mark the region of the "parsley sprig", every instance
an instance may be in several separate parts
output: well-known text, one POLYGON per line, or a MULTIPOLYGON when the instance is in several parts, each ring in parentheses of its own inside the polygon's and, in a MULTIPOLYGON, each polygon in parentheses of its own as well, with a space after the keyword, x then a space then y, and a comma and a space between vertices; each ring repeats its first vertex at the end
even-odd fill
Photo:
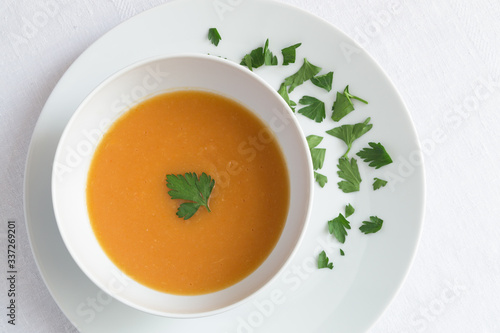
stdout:
POLYGON ((213 45, 218 46, 219 43, 222 38, 221 37, 217 29, 215 28, 210 28, 208 31, 208 38, 213 45))
POLYGON ((365 234, 375 233, 379 231, 382 227, 384 221, 376 216, 370 216, 370 221, 362 221, 363 225, 358 229, 365 234))
POLYGON ((178 175, 170 174, 166 176, 167 186, 170 190, 168 193, 172 199, 180 199, 188 201, 180 205, 177 212, 177 216, 186 220, 192 217, 198 210, 203 205, 209 213, 211 211, 208 205, 209 198, 215 184, 215 180, 210 176, 203 172, 199 178, 196 173, 187 173, 184 175, 178 175))
POLYGON ((318 268, 320 269, 324 268, 333 269, 333 263, 329 262, 329 259, 324 250, 319 254, 318 259, 318 268))
POLYGON ((373 189, 373 190, 377 190, 387 185, 388 181, 378 178, 374 178, 373 189))
POLYGON ((325 103, 316 98, 309 96, 304 96, 299 100, 299 104, 307 106, 300 109, 298 113, 302 114, 310 119, 315 120, 315 122, 320 123, 324 120, 326 116, 325 109, 325 103))
POLYGON ((348 150, 344 153, 343 157, 346 158, 352 146, 353 142, 369 131, 373 126, 372 124, 369 124, 371 118, 367 118, 363 123, 352 124, 348 124, 337 127, 325 132, 340 139, 346 143, 348 150))
POLYGON ((369 163, 369 166, 378 169, 393 162, 390 156, 387 152, 384 146, 380 143, 369 142, 370 148, 365 148, 358 152, 356 155, 363 159, 367 163, 369 163))
POLYGON ((330 234, 333 234, 338 241, 343 244, 345 243, 345 238, 347 235, 347 230, 351 228, 350 223, 340 212, 338 216, 338 217, 335 218, 329 221, 328 220, 328 225, 330 234))
POLYGON ((298 43, 285 48, 284 47, 281 51, 283 56, 283 65, 285 66, 291 63, 295 63, 296 57, 296 49, 301 46, 301 43, 298 43))
POLYGON ((354 105, 351 99, 355 99, 364 103, 368 105, 368 102, 360 98, 349 93, 349 86, 347 85, 343 92, 344 93, 337 92, 337 96, 332 108, 333 112, 332 115, 332 119, 337 122, 354 110, 354 105))
POLYGON ((284 84, 289 87, 287 92, 290 93, 298 86, 309 80, 321 71, 321 67, 316 66, 312 64, 305 58, 303 64, 299 70, 294 74, 284 79, 284 84))
POLYGON ((350 160, 344 157, 340 157, 338 167, 339 171, 337 172, 342 181, 338 182, 338 187, 345 193, 349 193, 359 191, 360 187, 360 184, 362 180, 359 171, 356 159, 352 158, 350 160))

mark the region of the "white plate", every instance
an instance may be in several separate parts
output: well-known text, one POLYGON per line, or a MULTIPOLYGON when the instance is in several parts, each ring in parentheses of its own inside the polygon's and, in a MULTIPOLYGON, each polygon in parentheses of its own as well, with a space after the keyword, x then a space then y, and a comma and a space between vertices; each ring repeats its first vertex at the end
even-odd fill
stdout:
POLYGON ((326 22, 296 8, 265 0, 186 0, 171 2, 143 13, 118 26, 98 40, 80 56, 61 79, 45 105, 34 132, 28 156, 25 180, 25 213, 31 245, 41 273, 52 295, 65 314, 80 331, 85 332, 345 332, 353 333, 366 331, 383 312, 403 282, 415 253, 422 227, 424 199, 424 179, 421 153, 410 116, 396 90, 378 65, 349 38, 326 22), (322 189, 316 186, 312 218, 302 246, 288 268, 252 302, 218 315, 194 320, 170 319, 146 314, 107 297, 79 269, 64 246, 56 225, 50 195, 50 177, 55 150, 61 134, 69 118, 88 93, 108 76, 136 61, 158 55, 192 52, 216 54, 239 62, 245 53, 263 44, 268 37, 271 49, 281 61, 280 49, 301 41, 302 45, 297 51, 297 63, 287 66, 261 68, 255 71, 277 89, 284 78, 297 70, 305 56, 312 63, 323 68, 323 73, 334 70, 334 86, 330 95, 308 82, 294 91, 290 97, 296 101, 305 94, 324 99, 329 110, 334 100, 334 91, 341 91, 349 83, 351 92, 369 101, 369 106, 355 102, 356 110, 342 120, 340 124, 360 122, 370 115, 374 128, 354 144, 351 156, 372 141, 383 143, 395 162, 378 170, 368 167, 363 161, 358 161, 363 179, 360 192, 345 195, 337 187, 336 162, 345 149, 341 141, 324 133, 337 125, 328 118, 320 124, 296 114, 305 133, 325 136, 320 146, 327 149, 325 164, 320 172, 329 176, 329 183, 322 189), (357 210, 350 219, 352 226, 343 249, 347 255, 339 256, 339 245, 327 231, 326 222, 339 214, 347 203, 351 203, 357 210), (384 227, 378 234, 362 235, 357 228, 372 215, 376 215, 384 220, 384 227), (336 266, 332 271, 315 269, 316 256, 324 248, 336 266), (206 35, 209 27, 217 27, 223 39, 217 48, 208 42, 206 35), (388 186, 375 192, 371 189, 372 177, 389 179, 388 186))

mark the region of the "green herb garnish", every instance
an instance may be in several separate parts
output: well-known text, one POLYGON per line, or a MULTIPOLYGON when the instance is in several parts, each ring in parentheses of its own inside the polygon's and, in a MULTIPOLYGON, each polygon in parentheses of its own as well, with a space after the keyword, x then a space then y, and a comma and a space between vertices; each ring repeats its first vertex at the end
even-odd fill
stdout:
POLYGON ((324 138, 319 136, 313 135, 311 135, 306 137, 311 154, 313 165, 313 169, 316 170, 321 169, 323 165, 325 157, 326 151, 326 149, 322 148, 316 148, 316 146, 320 144, 323 139, 324 138))
POLYGON ((345 211, 345 216, 346 218, 352 215, 355 211, 354 207, 350 204, 348 204, 347 206, 346 204, 345 211))
POLYGON ((278 92, 287 103, 293 112, 295 112, 295 106, 297 105, 294 101, 290 100, 287 90, 286 84, 282 83, 278 91, 278 92))
POLYGON ((353 125, 349 124, 334 128, 325 132, 340 139, 344 141, 348 148, 343 157, 347 158, 347 155, 352 147, 352 143, 363 135, 370 130, 374 126, 371 124, 369 124, 371 118, 367 118, 363 123, 358 123, 353 125))
POLYGON ((328 180, 327 176, 321 174, 314 171, 314 177, 316 181, 317 181, 321 188, 323 188, 326 184, 328 181, 328 180))
POLYGON ((287 47, 281 50, 283 57, 283 65, 285 65, 285 66, 291 63, 295 63, 296 57, 296 49, 301 46, 301 43, 297 43, 297 44, 287 47))
POLYGON ((208 31, 208 38, 213 45, 218 46, 220 40, 222 39, 217 29, 215 28, 210 28, 208 31))
POLYGON ((306 140, 308 144, 309 149, 312 149, 319 145, 322 142, 323 138, 323 137, 315 135, 310 135, 306 137, 306 140))
POLYGON ((314 149, 310 149, 313 165, 313 169, 316 170, 321 169, 323 166, 324 161, 326 152, 326 149, 320 148, 312 148, 314 149))
POLYGON ((269 39, 267 39, 265 43, 264 47, 259 47, 253 50, 248 54, 245 55, 240 63, 242 65, 248 67, 251 71, 254 68, 258 68, 264 65, 276 66, 278 63, 277 57, 269 50, 269 39))
POLYGON ((365 148, 356 154, 367 163, 370 161, 369 166, 378 169, 383 166, 390 164, 393 162, 391 158, 387 152, 382 144, 380 143, 369 142, 369 146, 372 148, 365 148))
POLYGON ((349 193, 359 191, 360 187, 361 178, 357 164, 356 159, 352 158, 350 162, 346 157, 341 157, 339 160, 339 164, 337 165, 339 169, 338 174, 341 179, 345 180, 338 182, 338 187, 345 193, 349 193))
POLYGON ((349 86, 346 86, 343 93, 337 92, 336 101, 334 102, 332 110, 333 110, 332 117, 333 121, 338 121, 354 110, 354 106, 351 99, 356 99, 368 105, 368 102, 360 98, 349 93, 349 86))
POLYGON ((340 213, 338 217, 337 217, 332 220, 328 221, 328 225, 330 234, 333 234, 337 240, 341 243, 345 243, 345 238, 347 235, 347 229, 351 229, 350 224, 350 222, 346 220, 346 218, 340 213))
POLYGON ((247 67, 251 70, 253 70, 253 68, 258 68, 264 65, 265 60, 264 55, 264 51, 263 47, 258 47, 250 52, 250 53, 245 55, 242 60, 240 64, 247 67))
POLYGON ((187 173, 184 175, 178 175, 170 174, 166 176, 167 186, 170 190, 168 193, 172 199, 180 199, 190 201, 190 202, 183 203, 178 207, 177 216, 186 220, 193 216, 201 206, 207 207, 206 208, 209 213, 210 209, 208 205, 208 201, 213 188, 215 184, 215 180, 203 172, 199 178, 196 173, 187 173))
POLYGON ((289 86, 288 93, 290 93, 298 86, 302 84, 306 81, 309 80, 321 71, 321 67, 315 66, 308 62, 306 58, 304 58, 304 62, 300 69, 294 74, 286 78, 284 82, 286 86, 289 86))
POLYGON ((302 114, 310 119, 314 120, 318 123, 322 122, 326 118, 325 108, 325 104, 321 101, 314 97, 308 96, 304 96, 299 100, 299 104, 304 105, 308 105, 300 109, 298 113, 302 114))
POLYGON ((343 256, 346 254, 344 252, 341 248, 340 250, 340 255, 343 256))
POLYGON ((363 225, 359 228, 361 232, 365 233, 366 234, 375 233, 379 231, 382 227, 384 221, 376 216, 370 216, 370 221, 362 221, 363 225))
MULTIPOLYGON (((320 148, 315 148, 323 141, 323 137, 315 135, 310 135, 306 137, 310 151, 313 164, 313 170, 317 170, 322 168, 324 162, 326 151, 326 149, 320 148)), ((316 172, 314 172, 314 177, 320 186, 320 187, 324 187, 328 180, 326 176, 316 172)))
POLYGON ((329 262, 329 259, 326 254, 325 251, 323 251, 319 254, 318 259, 318 267, 319 269, 326 268, 332 269, 333 267, 333 263, 329 262))
POLYGON ((385 180, 380 179, 378 178, 374 178, 373 189, 373 190, 377 190, 381 188, 382 187, 386 186, 388 182, 385 180))
POLYGON ((311 82, 315 85, 326 90, 326 91, 330 92, 332 88, 333 76, 333 71, 328 73, 320 76, 316 76, 312 78, 311 77, 311 82))
POLYGON ((269 45, 269 39, 267 39, 264 48, 264 65, 269 66, 274 66, 278 65, 278 61, 276 56, 270 51, 268 47, 269 45))

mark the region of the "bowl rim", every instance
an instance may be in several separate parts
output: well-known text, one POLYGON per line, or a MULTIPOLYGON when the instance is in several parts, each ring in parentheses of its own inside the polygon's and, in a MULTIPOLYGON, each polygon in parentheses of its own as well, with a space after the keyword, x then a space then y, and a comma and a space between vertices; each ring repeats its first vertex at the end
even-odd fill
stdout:
MULTIPOLYGON (((307 190, 306 201, 304 205, 305 216, 301 221, 302 226, 297 239, 286 259, 265 283, 259 285, 254 291, 232 303, 212 310, 191 313, 171 312, 160 311, 144 307, 130 300, 119 293, 112 293, 100 283, 84 264, 80 262, 72 247, 67 245, 69 241, 62 230, 62 217, 59 216, 56 195, 56 172, 55 163, 62 150, 63 144, 73 124, 89 102, 106 86, 121 76, 142 66, 159 61, 174 59, 188 59, 218 62, 249 77, 270 92, 286 111, 292 125, 299 134, 299 139, 303 148, 308 152, 308 144, 301 126, 289 106, 279 93, 267 82, 248 68, 229 60, 212 55, 193 53, 176 53, 178 54, 157 55, 134 62, 113 73, 96 85, 92 90, 78 105, 65 126, 57 145, 52 164, 51 181, 51 191, 52 205, 58 230, 66 248, 77 265, 90 280, 102 291, 122 303, 149 314, 172 318, 200 318, 215 315, 235 308, 253 298, 281 276, 296 255, 304 239, 310 220, 314 195, 314 172, 311 157, 306 162, 306 166, 308 175, 305 179, 307 190)), ((132 103, 132 107, 154 96, 148 95, 132 103)), ((244 104, 231 97, 219 92, 213 92, 218 94, 244 104)), ((112 124, 131 108, 129 106, 124 113, 112 120, 112 124)), ((182 297, 192 297, 189 295, 175 295, 182 297)), ((255 114, 253 110, 245 105, 245 107, 255 114)), ((142 285, 148 289, 155 290, 147 286, 142 285)), ((101 251, 107 256, 101 246, 101 251)), ((259 267, 268 259, 266 258, 259 267)), ((208 294, 217 293, 219 290, 208 294)), ((118 268, 122 274, 126 274, 118 268)), ((244 278, 245 279, 249 277, 252 273, 244 278)), ((92 159, 93 152, 89 158, 92 159)), ((130 278, 140 284, 142 283, 130 278)))

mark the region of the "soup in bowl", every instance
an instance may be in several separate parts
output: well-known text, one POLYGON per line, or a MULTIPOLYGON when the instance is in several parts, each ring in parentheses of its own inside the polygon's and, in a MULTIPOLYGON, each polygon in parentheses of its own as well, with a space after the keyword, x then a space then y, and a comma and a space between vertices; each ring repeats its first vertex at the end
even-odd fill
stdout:
POLYGON ((80 268, 99 288, 126 304, 149 313, 172 317, 196 317, 213 314, 229 309, 246 300, 274 279, 296 251, 304 234, 312 202, 312 168, 307 144, 298 123, 285 101, 263 80, 242 66, 216 57, 200 55, 180 55, 154 58, 133 65, 115 74, 100 85, 84 100, 71 119, 63 133, 55 156, 52 179, 52 193, 55 215, 65 245, 80 268))

